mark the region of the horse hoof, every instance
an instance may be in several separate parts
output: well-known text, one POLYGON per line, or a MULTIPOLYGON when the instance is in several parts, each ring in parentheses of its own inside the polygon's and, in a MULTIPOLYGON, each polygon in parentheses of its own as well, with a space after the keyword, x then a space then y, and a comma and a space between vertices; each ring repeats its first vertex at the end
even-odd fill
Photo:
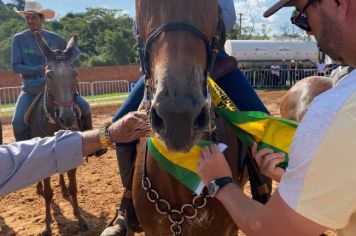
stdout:
POLYGON ((87 223, 83 223, 79 224, 79 227, 81 232, 85 232, 89 231, 89 227, 87 223))
POLYGON ((51 231, 43 231, 41 234, 41 236, 51 236, 52 235, 51 231))
POLYGON ((126 236, 127 234, 127 230, 126 225, 122 220, 121 222, 117 222, 119 223, 114 225, 106 228, 105 229, 101 234, 100 236, 126 236))

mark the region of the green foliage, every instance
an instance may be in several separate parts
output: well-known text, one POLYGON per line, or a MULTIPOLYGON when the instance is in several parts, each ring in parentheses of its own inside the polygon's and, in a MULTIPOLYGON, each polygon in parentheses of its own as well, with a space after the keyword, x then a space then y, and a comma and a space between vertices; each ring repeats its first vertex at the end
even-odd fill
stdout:
MULTIPOLYGON (((58 20, 49 21, 44 24, 42 28, 58 33, 68 40, 74 34, 78 34, 78 44, 81 51, 81 56, 76 64, 79 66, 99 66, 120 65, 136 63, 138 59, 134 48, 135 42, 132 36, 132 26, 133 20, 129 15, 125 14, 120 10, 116 10, 100 8, 89 8, 83 13, 70 13, 58 20)), ((6 6, 0 1, 0 69, 10 69, 10 57, 11 39, 13 35, 26 29, 25 21, 15 13, 12 9, 14 5, 6 6)))

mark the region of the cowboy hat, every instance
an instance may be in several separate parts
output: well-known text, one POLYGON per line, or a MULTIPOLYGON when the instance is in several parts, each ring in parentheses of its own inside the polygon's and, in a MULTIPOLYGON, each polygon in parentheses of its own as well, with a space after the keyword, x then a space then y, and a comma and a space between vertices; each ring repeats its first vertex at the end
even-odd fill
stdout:
POLYGON ((48 9, 43 9, 42 5, 39 3, 35 1, 27 1, 29 2, 25 2, 25 7, 23 11, 19 11, 16 7, 14 7, 14 11, 18 14, 23 17, 25 17, 26 13, 36 13, 40 14, 44 16, 44 19, 50 19, 54 18, 55 14, 56 13, 52 10, 48 9))
POLYGON ((285 7, 295 6, 295 0, 280 0, 275 4, 264 12, 263 16, 266 18, 272 15, 282 8, 285 7))

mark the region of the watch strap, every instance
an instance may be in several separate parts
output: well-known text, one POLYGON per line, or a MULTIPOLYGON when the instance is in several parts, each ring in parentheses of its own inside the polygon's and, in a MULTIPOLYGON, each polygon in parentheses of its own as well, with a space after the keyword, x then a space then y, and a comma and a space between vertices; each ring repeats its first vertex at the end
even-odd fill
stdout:
POLYGON ((220 177, 222 178, 215 179, 215 183, 218 187, 219 186, 220 189, 227 184, 234 182, 232 181, 234 180, 230 177, 224 176, 226 177, 220 177))

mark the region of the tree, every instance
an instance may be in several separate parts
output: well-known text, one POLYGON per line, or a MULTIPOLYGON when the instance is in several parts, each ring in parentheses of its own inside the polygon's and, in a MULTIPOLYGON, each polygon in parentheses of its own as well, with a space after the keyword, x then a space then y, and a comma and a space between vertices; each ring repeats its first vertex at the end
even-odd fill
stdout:
POLYGON ((25 5, 25 0, 15 0, 11 1, 13 2, 17 9, 22 11, 23 9, 24 11, 25 5))
MULTIPOLYGON (((78 45, 81 51, 81 55, 79 59, 76 63, 77 66, 104 66, 130 64, 137 63, 138 59, 134 46, 135 42, 132 36, 132 29, 133 19, 129 16, 120 10, 107 9, 101 8, 88 8, 84 13, 70 13, 58 20, 54 20, 46 22, 43 27, 51 31, 58 33, 68 40, 72 34, 78 34, 78 45)), ((10 58, 11 40, 14 34, 22 31, 26 29, 26 25, 23 19, 12 10, 13 4, 6 6, 0 3, 0 69, 10 69, 10 58)))

